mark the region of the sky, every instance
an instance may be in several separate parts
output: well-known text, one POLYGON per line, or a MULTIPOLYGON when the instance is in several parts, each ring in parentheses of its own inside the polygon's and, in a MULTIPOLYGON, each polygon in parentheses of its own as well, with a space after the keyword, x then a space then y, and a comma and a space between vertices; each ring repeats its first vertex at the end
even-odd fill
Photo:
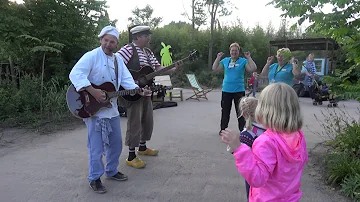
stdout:
MULTIPOLYGON (((109 6, 108 11, 110 19, 117 19, 118 21, 116 26, 120 31, 126 30, 129 23, 128 18, 132 16, 131 9, 132 11, 135 7, 144 8, 148 3, 154 10, 153 17, 163 17, 163 20, 160 26, 166 25, 172 21, 178 22, 179 21, 186 21, 190 23, 190 21, 180 14, 187 12, 191 16, 191 0, 151 0, 153 1, 145 0, 123 1, 117 0, 107 0, 107 5, 109 6)), ((280 9, 276 9, 273 5, 265 5, 272 0, 229 0, 237 9, 232 8, 233 12, 232 15, 220 18, 221 24, 233 25, 239 18, 245 28, 253 28, 258 22, 261 27, 266 28, 271 20, 271 22, 273 27, 277 29, 280 25, 282 18, 279 16, 283 13, 280 9)), ((297 19, 287 19, 289 24, 295 23, 297 19)))
MULTIPOLYGON (((186 13, 191 17, 191 0, 135 0, 131 1, 123 0, 107 0, 108 10, 109 16, 111 20, 118 20, 116 27, 121 31, 127 30, 129 24, 128 18, 132 16, 131 10, 137 7, 140 8, 144 8, 148 3, 154 10, 153 17, 160 17, 164 18, 160 26, 165 25, 173 21, 177 22, 180 21, 185 21, 191 23, 181 13, 186 13)), ((261 27, 266 28, 270 21, 275 29, 278 29, 281 23, 282 18, 279 16, 283 13, 280 9, 276 9, 273 5, 265 5, 272 0, 228 0, 235 6, 231 8, 232 12, 231 16, 221 17, 220 19, 221 25, 233 25, 239 18, 244 28, 250 28, 255 27, 258 23, 261 27)), ((297 19, 287 19, 287 24, 291 25, 295 23, 297 19)), ((21 0, 12 0, 20 3, 24 2, 21 0)), ((303 29, 309 24, 305 23, 304 22, 303 29)), ((204 29, 208 27, 200 27, 204 29)))

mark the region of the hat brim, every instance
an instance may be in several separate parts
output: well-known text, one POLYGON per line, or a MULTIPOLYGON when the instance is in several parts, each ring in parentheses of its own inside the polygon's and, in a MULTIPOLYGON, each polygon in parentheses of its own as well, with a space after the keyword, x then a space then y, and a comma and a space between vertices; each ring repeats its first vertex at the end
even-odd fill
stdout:
POLYGON ((134 34, 132 35, 149 35, 153 33, 149 30, 144 30, 146 31, 142 31, 134 34))

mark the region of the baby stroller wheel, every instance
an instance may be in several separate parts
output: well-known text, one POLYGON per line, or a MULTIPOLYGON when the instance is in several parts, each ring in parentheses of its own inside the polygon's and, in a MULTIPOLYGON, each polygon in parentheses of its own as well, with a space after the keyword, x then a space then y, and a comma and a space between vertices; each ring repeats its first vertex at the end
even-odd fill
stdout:
POLYGON ((339 105, 337 103, 333 103, 332 105, 333 107, 337 107, 339 105))
POLYGON ((315 106, 318 104, 315 100, 313 103, 314 107, 315 106))
POLYGON ((330 103, 326 106, 331 107, 332 107, 332 104, 330 103))
POLYGON ((318 104, 321 105, 323 104, 321 100, 318 104))

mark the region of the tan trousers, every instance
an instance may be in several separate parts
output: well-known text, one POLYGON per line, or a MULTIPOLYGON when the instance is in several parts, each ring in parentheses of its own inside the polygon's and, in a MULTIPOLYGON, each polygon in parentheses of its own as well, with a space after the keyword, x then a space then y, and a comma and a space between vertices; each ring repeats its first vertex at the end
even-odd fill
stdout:
POLYGON ((128 119, 127 124, 127 128, 125 141, 125 145, 131 147, 138 147, 141 142, 149 141, 151 138, 153 130, 153 107, 151 97, 143 97, 135 102, 130 103, 122 99, 121 102, 125 102, 123 106, 127 106, 127 115, 128 119))

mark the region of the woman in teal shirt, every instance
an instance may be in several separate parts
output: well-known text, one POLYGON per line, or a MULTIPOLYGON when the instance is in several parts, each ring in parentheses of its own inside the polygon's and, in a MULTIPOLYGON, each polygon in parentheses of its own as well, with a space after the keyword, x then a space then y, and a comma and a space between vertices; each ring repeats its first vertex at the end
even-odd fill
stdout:
POLYGON ((294 58, 293 56, 290 60, 291 55, 291 51, 287 48, 282 48, 277 51, 277 55, 276 56, 278 63, 276 63, 272 64, 274 58, 273 56, 269 57, 268 56, 267 62, 263 69, 261 74, 265 76, 266 74, 268 77, 269 83, 275 83, 282 82, 287 84, 291 86, 293 86, 293 78, 300 75, 300 69, 298 68, 294 58))
POLYGON ((214 62, 212 67, 213 71, 224 70, 224 77, 222 86, 221 111, 222 112, 221 119, 220 130, 219 135, 221 130, 225 130, 228 126, 232 105, 232 101, 234 101, 236 112, 238 119, 238 126, 240 131, 244 130, 245 121, 240 112, 239 105, 240 100, 245 94, 245 85, 244 78, 245 70, 250 73, 256 71, 257 67, 255 63, 251 57, 250 52, 244 52, 245 58, 240 57, 240 47, 238 43, 232 43, 229 48, 230 50, 230 57, 226 57, 221 60, 224 53, 220 52, 214 62))

